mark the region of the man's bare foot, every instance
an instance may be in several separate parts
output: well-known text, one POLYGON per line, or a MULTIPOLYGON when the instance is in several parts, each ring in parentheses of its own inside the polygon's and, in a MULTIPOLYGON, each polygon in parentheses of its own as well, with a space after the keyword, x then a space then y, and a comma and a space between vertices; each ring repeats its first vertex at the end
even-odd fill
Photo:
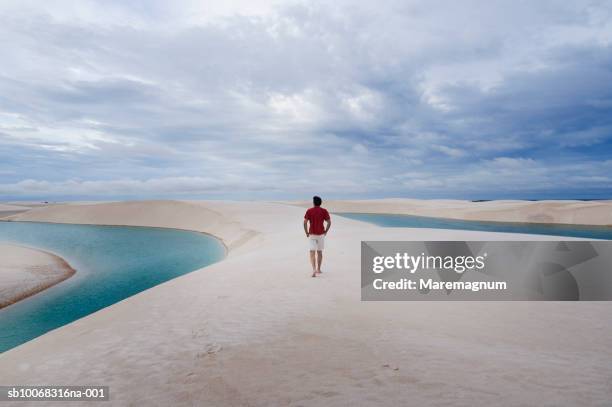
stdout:
POLYGON ((323 271, 320 270, 316 271, 315 275, 316 274, 321 274, 322 272, 323 271))
POLYGON ((316 277, 317 274, 316 271, 314 272, 313 273, 311 277, 314 277, 312 278, 316 277))

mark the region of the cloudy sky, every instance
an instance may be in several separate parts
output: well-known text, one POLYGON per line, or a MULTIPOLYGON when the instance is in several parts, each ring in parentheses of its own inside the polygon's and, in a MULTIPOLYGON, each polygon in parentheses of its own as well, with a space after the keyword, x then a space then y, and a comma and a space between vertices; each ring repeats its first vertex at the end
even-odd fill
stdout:
POLYGON ((284 2, 243 0, 209 3, 198 1, 48 1, 3 0, 0 6, 0 199, 102 199, 177 198, 296 199, 318 193, 326 197, 398 197, 483 199, 504 198, 612 198, 612 6, 610 1, 460 1, 284 2))

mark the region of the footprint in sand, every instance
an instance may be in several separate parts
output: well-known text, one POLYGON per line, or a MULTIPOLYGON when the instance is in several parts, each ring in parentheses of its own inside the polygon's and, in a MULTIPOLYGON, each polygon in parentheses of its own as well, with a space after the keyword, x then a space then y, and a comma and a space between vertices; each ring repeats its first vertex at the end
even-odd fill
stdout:
POLYGON ((212 344, 208 344, 205 346, 205 350, 204 352, 200 352, 196 355, 198 358, 202 358, 208 356, 212 356, 216 354, 222 350, 222 346, 219 345, 215 343, 210 343, 212 344))

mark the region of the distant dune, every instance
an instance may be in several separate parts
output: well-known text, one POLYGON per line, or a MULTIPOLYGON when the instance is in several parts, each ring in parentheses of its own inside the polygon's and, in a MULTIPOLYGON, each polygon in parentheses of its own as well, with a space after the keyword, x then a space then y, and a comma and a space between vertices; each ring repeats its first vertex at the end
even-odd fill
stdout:
MULTIPOLYGON (((472 220, 510 222, 545 223, 590 225, 612 225, 612 201, 527 201, 507 200, 476 202, 460 200, 426 200, 404 199, 376 199, 366 200, 327 201, 326 206, 331 210, 338 212, 355 212, 403 214, 466 220, 472 220)), ((308 206, 309 202, 304 201, 289 202, 301 206, 308 206)))
MULTIPOLYGON (((173 227, 210 233, 224 240, 230 255, 222 261, 140 293, 0 355, 0 370, 5 384, 57 383, 109 385, 113 405, 300 405, 305 406, 388 405, 604 406, 612 399, 611 302, 360 302, 360 241, 366 240, 559 240, 555 237, 436 229, 385 228, 332 215, 332 229, 327 239, 322 278, 311 278, 307 256, 307 242, 301 226, 305 208, 281 203, 148 201, 43 207, 11 217, 15 220, 173 227)), ((603 224, 609 223, 608 204, 572 203, 533 203, 507 202, 470 204, 458 201, 435 201, 430 206, 416 201, 323 202, 331 210, 407 212, 418 209, 422 215, 490 216, 500 220, 542 219, 539 214, 558 220, 603 224)))
POLYGON ((32 207, 20 205, 4 204, 0 204, 0 219, 16 214, 24 212, 30 209, 32 207))

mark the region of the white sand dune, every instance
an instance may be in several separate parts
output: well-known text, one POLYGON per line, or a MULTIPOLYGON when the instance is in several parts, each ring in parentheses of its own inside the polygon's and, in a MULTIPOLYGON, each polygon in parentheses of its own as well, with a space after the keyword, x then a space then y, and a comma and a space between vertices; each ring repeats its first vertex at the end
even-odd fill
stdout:
POLYGON ((55 255, 41 250, 12 244, 0 243, 0 309, 35 294, 68 278, 74 274, 75 270, 70 267, 67 262, 55 255))
MULTIPOLYGON (((553 237, 447 230, 395 228, 387 229, 335 216, 328 240, 322 278, 311 279, 302 227, 303 208, 277 203, 243 202, 180 202, 158 201, 59 206, 38 209, 12 217, 17 220, 161 226, 203 231, 220 237, 229 248, 229 257, 216 264, 162 284, 45 335, 0 355, 0 368, 3 384, 109 384, 113 405, 283 406, 409 405, 424 406, 605 406, 612 398, 612 324, 610 303, 515 302, 360 302, 360 240, 541 240, 553 237)), ((343 205, 344 210, 355 211, 363 207, 358 203, 343 205)))
POLYGON ((0 203, 0 219, 29 210, 31 207, 22 205, 4 204, 0 203))
POLYGON ((9 204, 4 204, 0 203, 0 212, 11 211, 27 210, 31 208, 28 206, 17 205, 9 204))

